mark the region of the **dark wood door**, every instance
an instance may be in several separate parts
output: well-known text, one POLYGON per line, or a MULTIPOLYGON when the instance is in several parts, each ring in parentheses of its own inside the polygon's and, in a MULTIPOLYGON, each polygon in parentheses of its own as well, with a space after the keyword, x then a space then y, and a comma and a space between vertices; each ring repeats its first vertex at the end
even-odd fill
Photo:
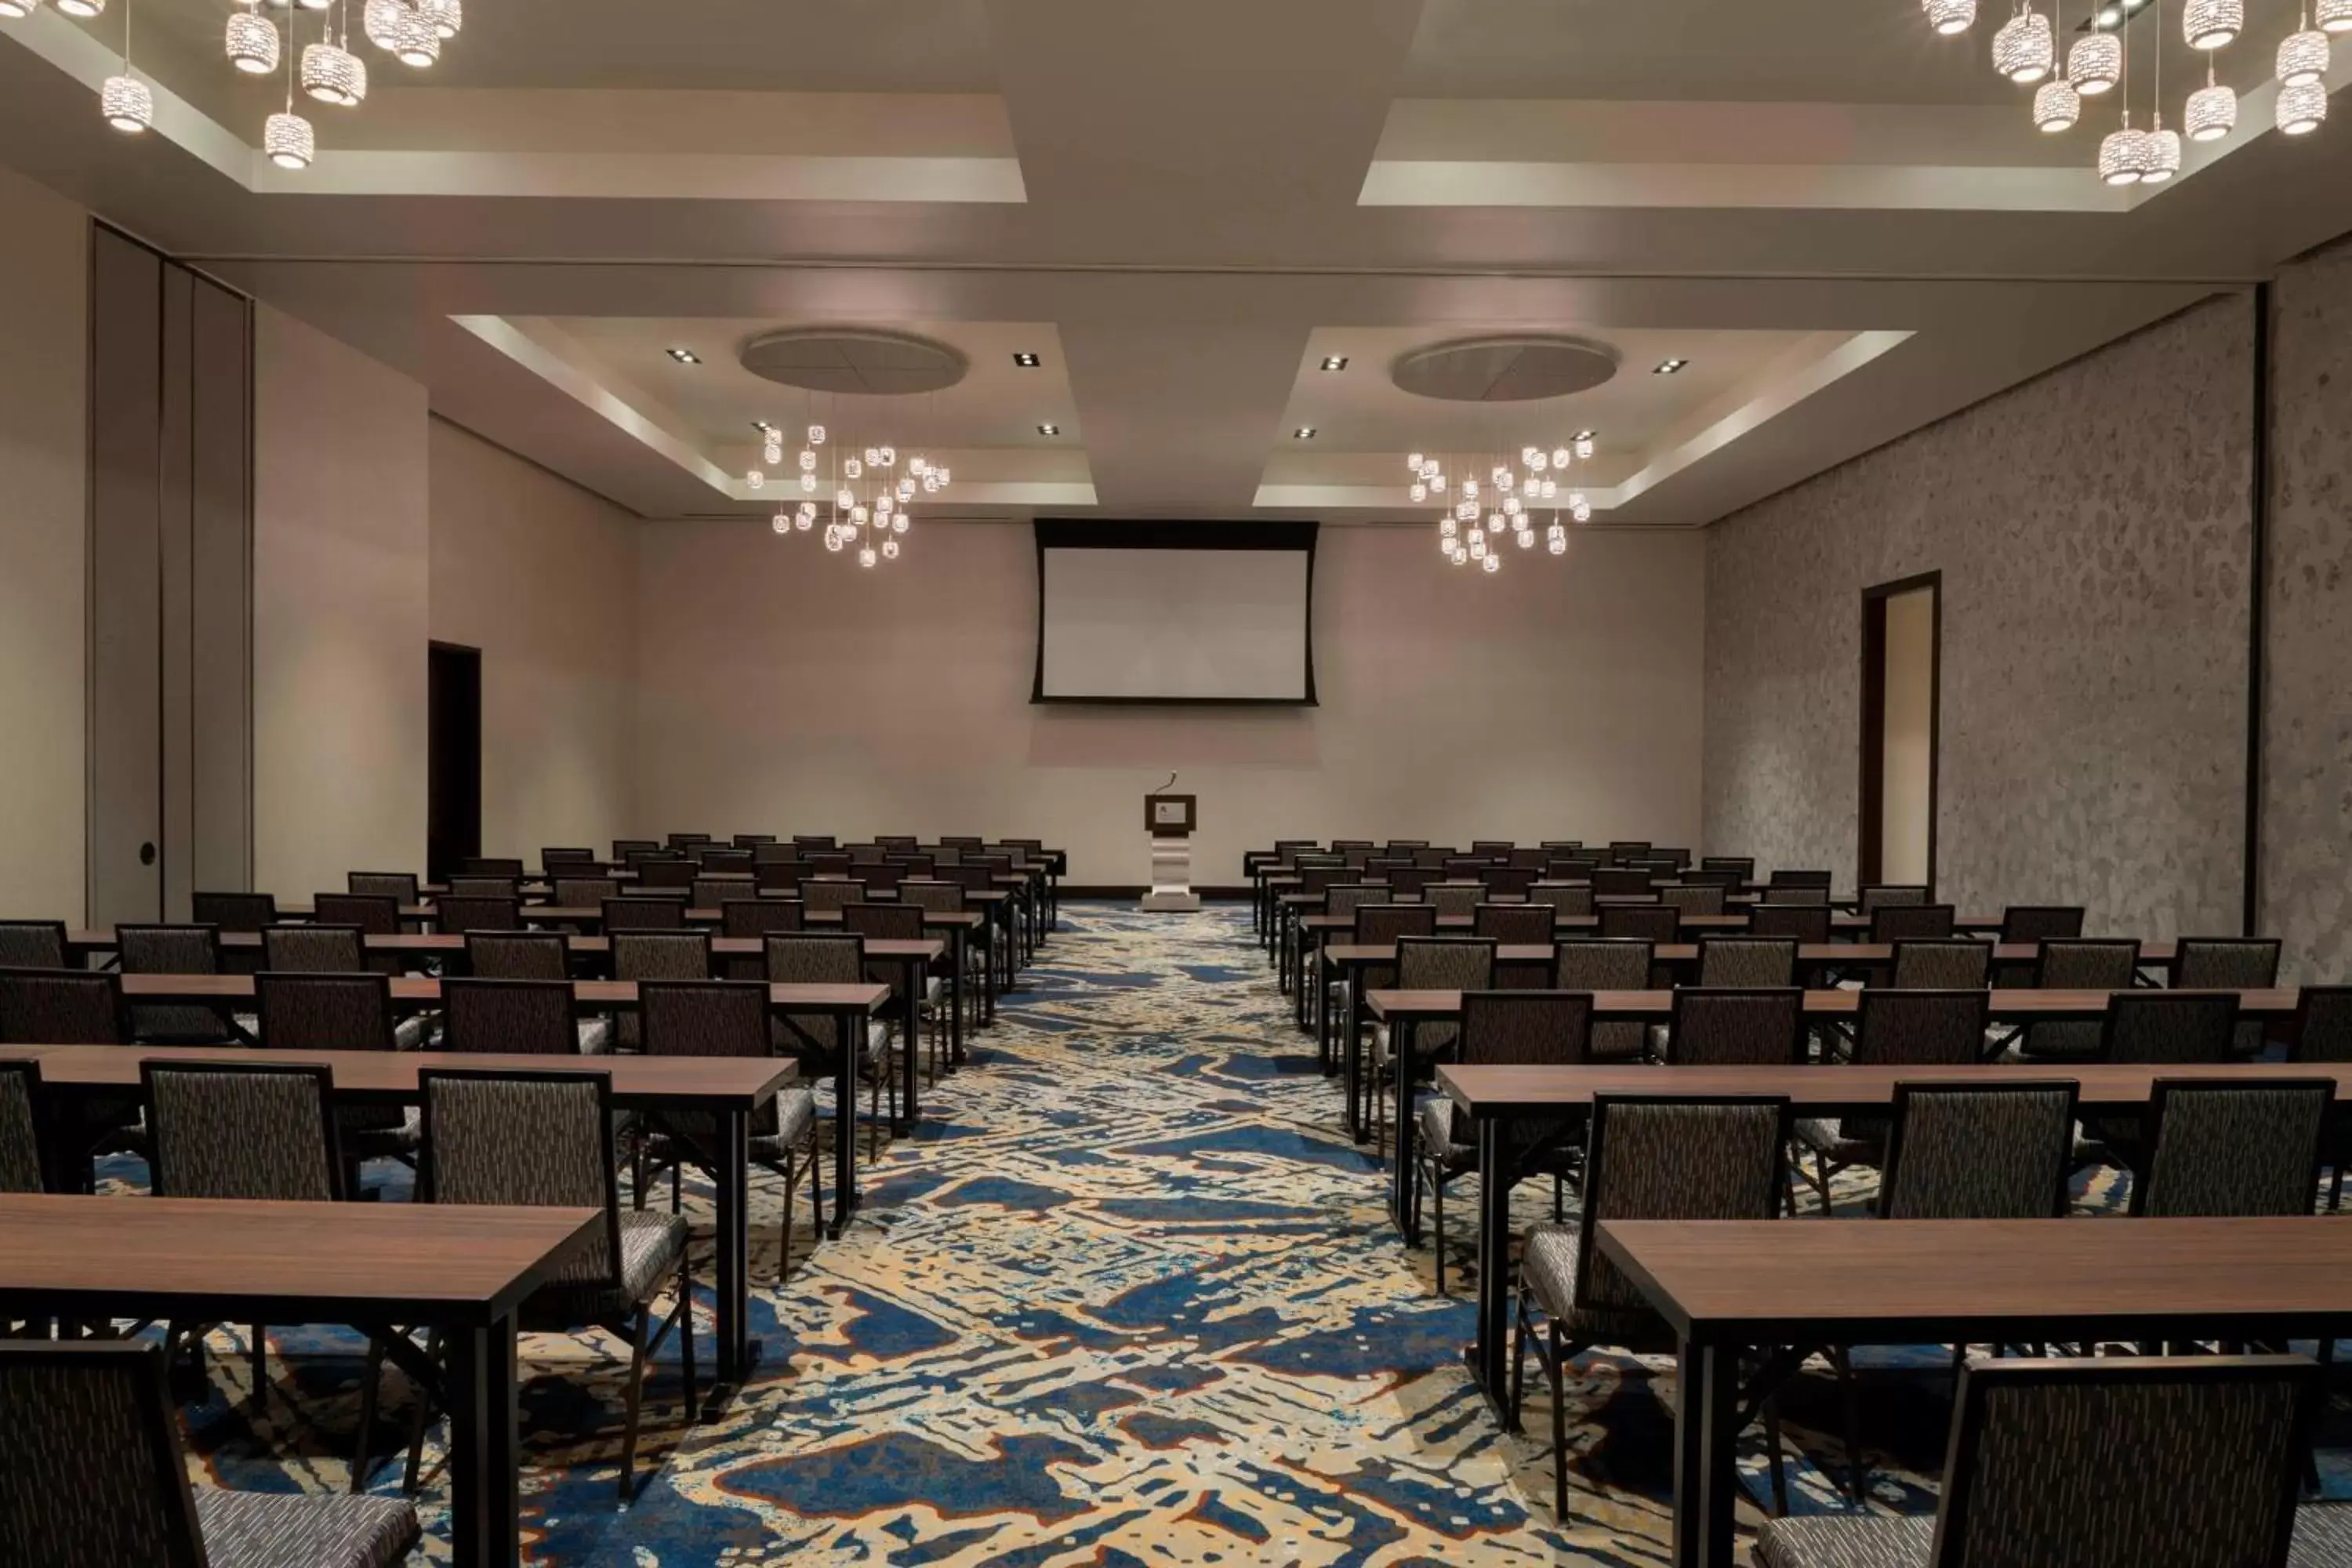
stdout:
POLYGON ((428 647, 428 829, 427 870, 430 879, 446 880, 468 857, 481 854, 481 655, 479 649, 436 642, 428 647))

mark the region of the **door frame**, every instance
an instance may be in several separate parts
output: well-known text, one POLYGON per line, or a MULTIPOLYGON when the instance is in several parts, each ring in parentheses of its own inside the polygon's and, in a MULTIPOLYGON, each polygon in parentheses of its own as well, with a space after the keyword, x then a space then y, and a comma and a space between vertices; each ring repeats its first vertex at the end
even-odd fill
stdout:
POLYGON ((1932 900, 1937 882, 1940 778, 1942 578, 1939 569, 1867 587, 1861 594, 1861 704, 1858 754, 1857 886, 1878 882, 1883 863, 1885 606, 1891 597, 1922 590, 1930 594, 1929 759, 1927 879, 1932 900))

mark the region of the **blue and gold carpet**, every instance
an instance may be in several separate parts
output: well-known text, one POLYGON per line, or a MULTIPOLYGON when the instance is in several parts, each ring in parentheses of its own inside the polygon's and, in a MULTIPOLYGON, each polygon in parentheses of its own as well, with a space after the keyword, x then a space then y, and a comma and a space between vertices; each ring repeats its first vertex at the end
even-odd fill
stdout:
MULTIPOLYGON (((804 1199, 792 1279, 776 1283, 778 1187, 763 1187, 753 1206, 755 1374, 721 1417, 683 1429, 674 1353, 651 1382, 638 1464, 656 1475, 625 1512, 614 1506, 623 1350, 600 1337, 528 1336, 522 1345, 526 1560, 586 1568, 740 1568, 765 1563, 948 1565, 1654 1563, 1664 1560, 1671 1479, 1671 1363, 1595 1353, 1569 1389, 1574 1519, 1555 1520, 1544 1441, 1501 1435, 1461 1369, 1471 1309, 1432 1293, 1430 1253, 1405 1249, 1386 1220, 1379 1168, 1339 1130, 1339 1100, 1275 988, 1237 906, 1182 917, 1077 903, 965 1067, 929 1092, 924 1126, 866 1168, 866 1207, 847 1236, 808 1253, 804 1199)), ((216 1363, 215 1397, 191 1418, 204 1475, 220 1485, 339 1489, 348 1483, 359 1345, 327 1331, 286 1333, 265 1416, 251 1413, 240 1359, 216 1363)), ((1940 1355, 1859 1357, 1874 1507, 1927 1512, 1949 1412, 1940 1355)), ((1838 1465, 1843 1411, 1826 1371, 1800 1378, 1783 1399, 1794 1509, 1843 1508, 1820 1462, 1838 1465)), ((405 1443, 408 1395, 389 1375, 378 1453, 405 1443)), ((1761 1435, 1752 1430, 1744 1466, 1754 1498, 1766 1495, 1761 1435)), ((421 1504, 440 1561, 438 1478, 429 1465, 421 1504)), ((1529 1434, 1549 1426, 1531 1368, 1529 1434)), ((1528 1184, 1527 1218, 1548 1217, 1549 1194, 1528 1184)), ((372 1484, 396 1489, 396 1463, 372 1484)))

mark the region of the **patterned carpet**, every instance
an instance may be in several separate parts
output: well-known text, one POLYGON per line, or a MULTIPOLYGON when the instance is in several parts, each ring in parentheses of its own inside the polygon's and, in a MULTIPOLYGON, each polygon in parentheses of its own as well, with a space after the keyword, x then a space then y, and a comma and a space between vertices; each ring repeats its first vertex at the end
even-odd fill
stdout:
MULTIPOLYGON (((792 1279, 776 1285, 778 1187, 755 1198, 753 1330, 764 1360, 722 1418, 683 1431, 674 1352, 650 1383, 638 1466, 660 1471, 627 1511, 614 1506, 624 1350, 601 1337, 528 1336, 522 1344, 526 1559, 533 1563, 648 1568, 764 1564, 1648 1563, 1664 1561, 1670 1490, 1671 1363, 1592 1354, 1569 1390, 1573 1521, 1554 1520, 1545 1443, 1500 1435, 1460 1368, 1470 1308, 1432 1293, 1429 1252, 1405 1250, 1386 1221, 1377 1168, 1339 1131, 1339 1092, 1320 1076, 1235 907, 1176 917, 1078 903, 963 1069, 931 1092, 923 1128, 867 1168, 867 1205, 849 1234, 808 1254, 804 1200, 792 1279)), ((341 1489, 348 1482, 361 1346, 331 1330, 277 1332, 268 1415, 253 1415, 235 1332, 216 1336, 213 1398, 191 1416, 203 1477, 231 1487, 341 1489)), ((1949 1412, 1940 1352, 1857 1356, 1874 1506, 1927 1512, 1949 1412)), ((1832 1378, 1818 1367, 1783 1397, 1793 1509, 1834 1510, 1843 1414, 1832 1378)), ((388 1373, 377 1454, 405 1445, 411 1406, 404 1382, 388 1373)), ((428 1443, 424 1509, 434 1561, 444 1561, 437 1450, 428 1443)), ((1766 1496, 1760 1432, 1743 1455, 1751 1496, 1766 1496)), ((1531 1368, 1529 1433, 1549 1428, 1531 1368)), ((1528 1218, 1548 1217, 1549 1194, 1528 1185, 1528 1218)), ((373 1490, 397 1491, 396 1462, 376 1474, 373 1490)))

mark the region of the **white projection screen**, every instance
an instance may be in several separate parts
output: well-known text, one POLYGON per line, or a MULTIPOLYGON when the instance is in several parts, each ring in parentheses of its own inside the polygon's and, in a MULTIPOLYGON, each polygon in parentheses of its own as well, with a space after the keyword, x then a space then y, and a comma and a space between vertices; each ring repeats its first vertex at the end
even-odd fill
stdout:
POLYGON ((1039 642, 1033 701, 1313 705, 1311 602, 1316 523, 1176 523, 1038 520, 1039 642))

